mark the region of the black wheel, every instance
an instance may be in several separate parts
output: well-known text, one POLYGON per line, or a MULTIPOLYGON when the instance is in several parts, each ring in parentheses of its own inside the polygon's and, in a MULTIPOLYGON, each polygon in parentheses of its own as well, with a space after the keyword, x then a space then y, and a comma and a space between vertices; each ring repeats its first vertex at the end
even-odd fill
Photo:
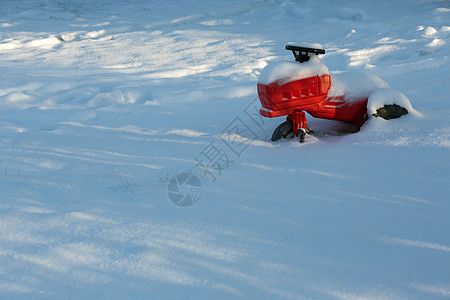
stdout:
MULTIPOLYGON (((289 134, 293 132, 293 122, 291 119, 290 121, 286 121, 280 124, 274 131, 271 140, 274 141, 278 140, 282 138, 286 138, 289 134)), ((305 127, 306 133, 311 134, 309 133, 313 133, 313 131, 308 124, 305 127)))
POLYGON ((286 138, 288 134, 293 132, 293 122, 292 120, 290 121, 286 121, 282 123, 274 130, 271 140, 274 141, 278 140, 282 138, 286 138))
POLYGON ((408 113, 407 109, 404 108, 396 104, 392 104, 394 105, 386 105, 378 109, 375 114, 372 115, 375 117, 380 117, 387 120, 392 119, 398 118, 408 113))

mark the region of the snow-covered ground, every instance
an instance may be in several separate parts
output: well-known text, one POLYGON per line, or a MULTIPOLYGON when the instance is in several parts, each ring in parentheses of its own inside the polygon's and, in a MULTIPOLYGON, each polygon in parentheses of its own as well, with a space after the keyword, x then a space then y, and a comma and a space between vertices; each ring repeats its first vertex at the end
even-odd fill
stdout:
POLYGON ((437 299, 450 297, 450 68, 450 1, 416 0, 342 1, 322 0, 213 1, 1 0, 0 11, 0 299, 236 299, 437 299), (258 116, 259 102, 255 91, 259 73, 269 62, 294 59, 284 47, 287 42, 321 43, 328 52, 320 57, 332 73, 364 69, 382 77, 391 87, 404 93, 418 112, 395 120, 370 119, 357 134, 340 135, 347 125, 308 117, 308 124, 323 136, 307 136, 304 145, 292 140, 270 143, 271 133, 283 118, 265 119, 258 116), (187 208, 175 205, 179 195, 190 195, 185 183, 177 194, 175 181, 189 178, 194 190, 187 208))

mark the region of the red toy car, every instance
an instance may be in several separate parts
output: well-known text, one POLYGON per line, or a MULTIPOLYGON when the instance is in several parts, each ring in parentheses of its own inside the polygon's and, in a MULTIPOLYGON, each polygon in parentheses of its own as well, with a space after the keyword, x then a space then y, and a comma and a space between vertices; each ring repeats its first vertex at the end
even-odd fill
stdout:
POLYGON ((260 115, 270 118, 282 116, 287 116, 285 121, 276 128, 272 136, 272 141, 287 137, 292 131, 303 143, 306 133, 313 133, 307 123, 305 112, 316 118, 330 119, 350 123, 360 127, 368 118, 368 111, 367 107, 369 99, 376 90, 381 89, 392 98, 400 98, 397 104, 395 99, 387 101, 376 99, 379 107, 371 112, 373 116, 389 119, 397 118, 409 112, 405 107, 412 108, 407 98, 401 93, 391 89, 385 81, 373 74, 366 72, 350 72, 331 75, 326 65, 319 60, 318 55, 326 53, 324 49, 317 48, 296 46, 288 44, 285 49, 293 52, 296 62, 282 62, 269 65, 261 71, 257 84, 258 94, 262 107, 260 115))

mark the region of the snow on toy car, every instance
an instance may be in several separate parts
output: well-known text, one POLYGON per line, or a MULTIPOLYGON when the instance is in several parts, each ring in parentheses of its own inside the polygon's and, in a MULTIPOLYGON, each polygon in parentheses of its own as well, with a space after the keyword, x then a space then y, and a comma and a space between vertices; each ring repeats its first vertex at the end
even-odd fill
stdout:
POLYGON ((354 124, 359 127, 368 119, 368 115, 389 119, 397 118, 408 113, 408 109, 412 109, 410 102, 402 93, 389 88, 388 84, 376 75, 366 72, 348 72, 332 75, 325 64, 323 64, 317 56, 326 52, 321 46, 315 48, 309 47, 302 47, 289 44, 284 48, 292 51, 296 62, 289 62, 285 61, 269 65, 261 71, 257 84, 258 94, 261 104, 260 114, 265 117, 271 118, 283 116, 287 116, 285 121, 276 128, 272 136, 272 141, 287 137, 292 131, 303 143, 306 133, 313 133, 307 122, 305 112, 316 118, 330 119, 354 124))

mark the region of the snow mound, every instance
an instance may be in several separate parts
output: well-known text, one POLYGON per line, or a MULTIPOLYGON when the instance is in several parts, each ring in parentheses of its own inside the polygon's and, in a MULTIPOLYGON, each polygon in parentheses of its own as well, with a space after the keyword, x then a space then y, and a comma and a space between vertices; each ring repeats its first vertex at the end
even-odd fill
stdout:
POLYGON ((389 88, 389 86, 384 80, 377 76, 371 73, 362 71, 348 72, 337 74, 332 75, 331 80, 331 86, 327 96, 334 97, 345 95, 345 99, 348 101, 367 99, 370 94, 374 91, 380 88, 389 88))
POLYGON ((390 88, 381 88, 376 90, 370 95, 368 99, 367 109, 369 115, 375 114, 378 109, 386 105, 396 104, 407 109, 409 113, 411 113, 417 116, 423 116, 419 112, 414 109, 411 104, 409 99, 401 92, 397 90, 390 88))
POLYGON ((328 69, 326 65, 321 62, 317 56, 312 56, 308 61, 303 63, 283 61, 279 62, 272 63, 267 66, 262 70, 257 83, 264 84, 269 84, 278 81, 282 85, 299 79, 330 74, 328 69))

